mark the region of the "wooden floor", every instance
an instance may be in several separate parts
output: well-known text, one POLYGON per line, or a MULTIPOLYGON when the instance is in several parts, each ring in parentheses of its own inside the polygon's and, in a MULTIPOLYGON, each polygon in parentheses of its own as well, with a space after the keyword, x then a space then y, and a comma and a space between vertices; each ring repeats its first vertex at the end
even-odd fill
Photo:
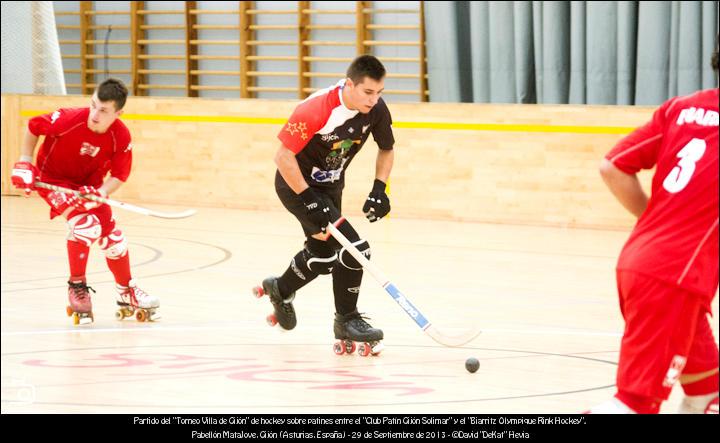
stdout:
MULTIPOLYGON (((484 333, 463 348, 445 348, 429 339, 368 274, 363 283, 359 309, 384 331, 386 349, 379 357, 337 356, 332 353, 333 303, 330 278, 320 278, 299 292, 295 302, 299 324, 291 333, 268 327, 264 317, 272 310, 268 299, 255 299, 249 290, 264 277, 282 272, 302 244, 299 228, 288 213, 202 208, 196 216, 181 220, 163 220, 116 211, 117 221, 129 239, 134 273, 142 288, 160 297, 163 318, 154 324, 115 320, 113 280, 97 247, 92 250, 88 272, 89 283, 98 292, 93 296, 95 323, 77 328, 65 314, 67 272, 64 222, 47 220, 47 206, 36 198, 2 197, 2 412, 201 413, 576 413, 612 396, 622 322, 616 301, 613 263, 628 232, 409 220, 395 217, 372 225, 357 216, 349 218, 373 247, 373 260, 437 327, 452 333, 480 326, 484 333), (476 356, 482 365, 475 375, 465 371, 464 360, 476 356)), ((662 412, 675 412, 682 392, 676 388, 662 412)))

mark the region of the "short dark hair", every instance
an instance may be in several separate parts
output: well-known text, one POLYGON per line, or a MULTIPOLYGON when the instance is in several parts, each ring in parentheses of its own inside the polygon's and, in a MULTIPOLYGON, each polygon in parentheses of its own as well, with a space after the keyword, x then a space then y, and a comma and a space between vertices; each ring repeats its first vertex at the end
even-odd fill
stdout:
POLYGON ((101 83, 97 88, 96 91, 98 98, 101 102, 114 101, 116 110, 119 110, 123 108, 126 102, 128 94, 128 90, 121 80, 114 78, 108 78, 101 83))
POLYGON ((346 75, 356 84, 363 83, 364 78, 368 77, 376 81, 380 81, 385 77, 386 73, 385 67, 383 65, 377 58, 371 55, 361 55, 352 62, 348 68, 346 75))
POLYGON ((718 53, 718 49, 720 37, 720 35, 716 37, 716 45, 711 57, 711 66, 716 73, 718 73, 719 68, 718 66, 719 62, 718 57, 719 57, 718 53))

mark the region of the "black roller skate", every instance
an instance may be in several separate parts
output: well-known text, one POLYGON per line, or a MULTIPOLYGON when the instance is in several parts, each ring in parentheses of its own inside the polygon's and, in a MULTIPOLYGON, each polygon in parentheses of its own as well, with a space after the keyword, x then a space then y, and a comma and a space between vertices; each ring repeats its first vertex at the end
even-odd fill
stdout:
POLYGON ((296 327, 297 321, 295 311, 292 302, 295 296, 294 291, 289 297, 283 298, 280 293, 278 286, 276 277, 270 277, 263 280, 262 285, 253 288, 254 295, 259 298, 267 294, 274 308, 274 313, 267 316, 266 320, 270 326, 274 326, 278 324, 285 330, 290 330, 296 327))
POLYGON ((384 346, 381 342, 383 338, 383 331, 373 327, 365 321, 366 317, 362 317, 356 310, 348 314, 343 315, 335 313, 334 330, 335 337, 338 341, 334 344, 333 349, 336 355, 351 354, 356 350, 356 343, 359 355, 364 357, 370 355, 376 356, 383 350, 384 346))

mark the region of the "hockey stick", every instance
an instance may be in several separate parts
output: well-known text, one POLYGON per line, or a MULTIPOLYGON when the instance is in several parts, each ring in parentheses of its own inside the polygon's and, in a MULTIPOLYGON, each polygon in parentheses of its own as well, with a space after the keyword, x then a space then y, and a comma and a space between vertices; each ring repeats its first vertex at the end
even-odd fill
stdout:
POLYGON ((110 199, 105 198, 94 195, 80 194, 78 191, 38 181, 34 183, 34 187, 75 195, 82 198, 115 207, 127 210, 128 211, 160 218, 169 219, 177 219, 189 217, 195 214, 197 210, 191 209, 176 213, 167 213, 153 210, 110 199))
POLYGON ((479 329, 475 331, 468 331, 460 335, 452 336, 443 333, 426 318, 417 307, 413 305, 407 297, 388 279, 384 275, 380 270, 361 253, 357 249, 339 230, 337 227, 346 220, 342 217, 334 223, 328 223, 328 231, 375 279, 385 290, 415 322, 421 329, 435 341, 443 346, 456 347, 461 346, 475 339, 481 332, 479 329))

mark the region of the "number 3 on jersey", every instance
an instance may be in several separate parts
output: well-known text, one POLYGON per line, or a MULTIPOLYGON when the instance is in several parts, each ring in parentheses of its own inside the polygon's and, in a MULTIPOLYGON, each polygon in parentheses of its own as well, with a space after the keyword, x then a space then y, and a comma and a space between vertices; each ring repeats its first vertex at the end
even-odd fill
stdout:
POLYGON ((706 143, 704 139, 693 138, 678 152, 677 157, 680 159, 677 164, 666 177, 663 183, 664 189, 671 193, 677 193, 684 189, 688 184, 691 179, 696 167, 696 163, 702 158, 706 150, 706 143))

